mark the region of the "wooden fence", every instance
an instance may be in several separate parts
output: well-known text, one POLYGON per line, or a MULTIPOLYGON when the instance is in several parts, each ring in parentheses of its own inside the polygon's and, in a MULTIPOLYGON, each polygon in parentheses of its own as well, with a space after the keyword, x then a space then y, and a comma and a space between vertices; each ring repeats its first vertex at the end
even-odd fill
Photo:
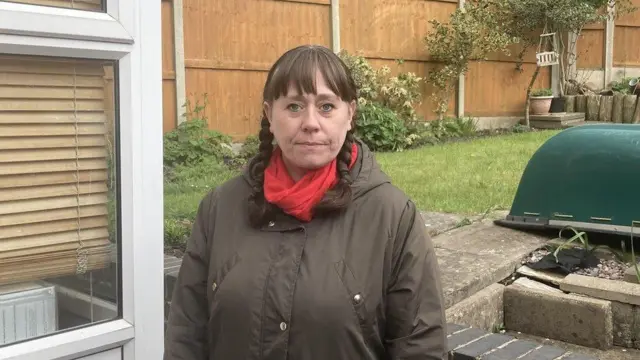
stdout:
MULTIPOLYGON (((615 21, 611 21, 601 24, 595 24, 584 29, 577 43, 577 81, 586 83, 596 89, 607 87, 612 81, 616 81, 626 77, 640 77, 640 11, 636 10, 632 13, 624 16, 615 21)), ((635 7, 640 8, 640 0, 631 1, 635 7)))
MULTIPOLYGON (((333 46, 331 0, 230 0, 218 1, 190 0, 162 0, 163 28, 163 103, 165 132, 175 128, 183 105, 176 91, 176 79, 180 80, 180 66, 176 67, 176 59, 182 62, 181 56, 175 57, 184 49, 184 69, 186 98, 193 100, 208 94, 209 102, 206 113, 212 128, 241 139, 258 131, 262 89, 269 67, 281 53, 296 45, 310 43, 333 46), (173 26, 183 22, 182 33, 173 26), (183 16, 175 16, 174 8, 183 16)), ((433 65, 424 45, 424 38, 430 28, 429 19, 445 20, 459 5, 458 0, 339 0, 339 36, 341 48, 353 53, 359 52, 366 56, 374 66, 389 65, 393 71, 411 71, 425 77, 433 65), (397 64, 396 59, 404 59, 402 64, 397 64)), ((516 70, 514 59, 500 55, 483 62, 473 63, 450 107, 451 113, 482 117, 518 115, 523 111, 526 86, 535 67, 535 57, 531 52, 527 56, 522 72, 516 70)), ((427 85, 423 86, 424 100, 418 112, 428 119, 434 119, 433 106, 430 100, 431 88, 427 85)), ((536 86, 548 88, 551 84, 551 70, 545 67, 540 75, 536 86)))

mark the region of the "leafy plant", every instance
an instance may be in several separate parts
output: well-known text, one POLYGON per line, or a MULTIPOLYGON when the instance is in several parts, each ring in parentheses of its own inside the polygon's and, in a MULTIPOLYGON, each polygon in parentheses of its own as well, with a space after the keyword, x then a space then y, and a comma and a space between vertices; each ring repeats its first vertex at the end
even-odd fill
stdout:
POLYGON ((542 89, 535 89, 531 91, 531 96, 534 97, 552 96, 553 94, 552 89, 548 88, 544 88, 542 89))
POLYGON ((448 108, 449 100, 455 89, 459 77, 467 73, 470 61, 486 60, 490 53, 501 52, 510 55, 508 47, 515 40, 503 31, 501 25, 504 20, 504 7, 500 7, 498 2, 494 0, 478 0, 466 3, 464 8, 459 8, 451 14, 448 23, 442 23, 435 19, 428 22, 434 27, 427 35, 424 40, 432 60, 441 64, 429 72, 429 80, 437 89, 432 95, 438 119, 442 120, 448 108))
POLYGON ((241 159, 246 162, 258 153, 259 149, 260 142, 258 136, 252 135, 247 137, 243 143, 237 156, 240 160, 241 159))
POLYGON ((421 104, 422 95, 420 87, 424 79, 411 72, 401 72, 395 76, 391 76, 391 71, 389 67, 383 66, 377 69, 372 66, 363 55, 355 55, 349 54, 345 49, 338 54, 349 69, 359 90, 358 95, 358 105, 363 106, 367 105, 371 103, 376 103, 378 107, 385 107, 395 112, 399 119, 406 124, 417 121, 418 117, 415 108, 421 104))
POLYGON ((408 131, 403 121, 399 118, 397 114, 387 107, 378 104, 373 102, 369 102, 359 107, 356 120, 356 135, 374 151, 400 151, 407 147, 408 143, 407 139, 408 131))
POLYGON ((592 246, 589 242, 587 233, 583 231, 579 231, 574 228, 570 226, 564 226, 559 232, 558 239, 564 239, 562 235, 563 231, 567 230, 571 230, 574 234, 562 244, 556 248, 553 255, 557 263, 558 261, 558 254, 561 250, 565 248, 570 247, 571 243, 579 241, 584 250, 591 253, 597 249, 602 248, 608 251, 614 255, 619 261, 624 262, 624 256, 620 253, 607 246, 603 245, 598 245, 592 246))
POLYGON ((193 222, 187 219, 179 220, 172 218, 165 218, 164 223, 164 242, 165 246, 172 247, 180 247, 185 245, 191 233, 193 222))
POLYGON ((475 135, 477 131, 476 123, 473 118, 463 117, 446 118, 442 120, 435 120, 430 122, 430 126, 431 132, 437 139, 441 140, 451 138, 456 138, 469 137, 475 135))
POLYGON ((637 77, 626 77, 618 81, 613 81, 611 84, 611 89, 615 92, 621 93, 624 94, 630 94, 629 83, 631 80, 638 79, 637 77))
POLYGON ((204 114, 207 103, 205 94, 205 102, 201 105, 197 100, 193 109, 190 109, 190 101, 185 104, 188 110, 186 114, 187 119, 179 125, 173 130, 164 135, 164 163, 166 167, 173 167, 179 164, 184 164, 188 165, 197 163, 208 157, 212 156, 221 161, 227 158, 233 158, 233 153, 230 145, 231 141, 230 137, 217 131, 208 129, 208 121, 204 114))

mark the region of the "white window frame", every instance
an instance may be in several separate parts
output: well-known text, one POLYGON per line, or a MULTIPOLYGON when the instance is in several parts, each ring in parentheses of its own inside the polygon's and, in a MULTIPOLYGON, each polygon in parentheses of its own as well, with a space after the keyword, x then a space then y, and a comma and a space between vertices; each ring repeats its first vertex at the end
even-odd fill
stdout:
POLYGON ((164 316, 163 293, 163 183, 162 160, 162 78, 161 33, 161 3, 156 0, 107 0, 107 13, 58 8, 0 1, 0 54, 35 55, 113 60, 118 60, 117 101, 120 129, 120 188, 121 260, 120 269, 122 276, 122 318, 111 321, 62 332, 0 348, 0 360, 71 359, 122 346, 123 360, 161 359, 163 354, 164 316))

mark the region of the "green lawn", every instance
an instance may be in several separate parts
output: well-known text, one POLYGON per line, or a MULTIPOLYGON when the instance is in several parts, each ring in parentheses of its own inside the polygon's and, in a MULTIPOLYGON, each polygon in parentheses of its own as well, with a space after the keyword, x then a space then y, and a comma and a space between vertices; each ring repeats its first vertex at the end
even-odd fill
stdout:
MULTIPOLYGON (((397 153, 378 153, 377 158, 385 172, 390 175, 394 183, 408 194, 421 210, 474 214, 481 213, 491 208, 498 209, 509 209, 523 170, 531 156, 543 142, 557 132, 545 131, 497 136, 470 141, 456 142, 397 153)), ((176 171, 172 178, 165 181, 164 201, 165 219, 165 236, 168 244, 182 242, 188 234, 200 200, 212 188, 238 173, 214 162, 209 162, 194 168, 183 168, 176 171)))
POLYGON ((484 138, 479 140, 451 143, 398 153, 380 153, 376 155, 383 169, 392 179, 394 183, 411 197, 422 210, 468 214, 482 213, 490 208, 499 209, 509 209, 523 171, 529 159, 540 146, 558 131, 541 131, 484 138))

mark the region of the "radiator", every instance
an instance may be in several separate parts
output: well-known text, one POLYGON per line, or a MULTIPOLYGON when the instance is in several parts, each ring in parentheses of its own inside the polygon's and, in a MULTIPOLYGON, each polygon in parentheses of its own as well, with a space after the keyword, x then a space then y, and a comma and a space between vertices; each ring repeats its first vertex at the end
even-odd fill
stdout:
POLYGON ((35 283, 29 283, 27 284, 21 284, 0 286, 0 345, 29 339, 35 337, 49 334, 57 330, 57 302, 55 288, 54 286, 43 285, 35 283))

